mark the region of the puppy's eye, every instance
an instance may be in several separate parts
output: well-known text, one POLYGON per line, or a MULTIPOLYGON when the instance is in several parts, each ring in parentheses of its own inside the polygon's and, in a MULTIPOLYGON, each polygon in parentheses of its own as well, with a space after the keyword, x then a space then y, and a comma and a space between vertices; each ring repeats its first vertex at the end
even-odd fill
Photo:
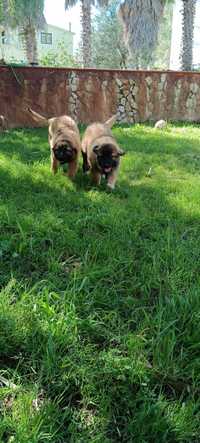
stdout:
POLYGON ((93 147, 93 152, 96 154, 98 154, 99 148, 99 146, 97 145, 93 147))

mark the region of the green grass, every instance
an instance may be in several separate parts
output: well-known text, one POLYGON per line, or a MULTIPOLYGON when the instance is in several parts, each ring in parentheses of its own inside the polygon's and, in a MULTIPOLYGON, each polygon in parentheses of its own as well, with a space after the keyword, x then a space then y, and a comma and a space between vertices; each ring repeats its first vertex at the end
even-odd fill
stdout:
POLYGON ((104 443, 117 442, 152 443, 177 442, 198 443, 200 439, 200 128, 189 125, 172 125, 160 133, 149 126, 116 127, 113 132, 127 153, 123 160, 116 191, 108 193, 104 184, 98 189, 92 186, 88 177, 82 177, 81 168, 73 184, 60 172, 54 178, 50 172, 49 151, 46 130, 14 130, 0 136, 0 288, 0 442, 35 443, 104 443))

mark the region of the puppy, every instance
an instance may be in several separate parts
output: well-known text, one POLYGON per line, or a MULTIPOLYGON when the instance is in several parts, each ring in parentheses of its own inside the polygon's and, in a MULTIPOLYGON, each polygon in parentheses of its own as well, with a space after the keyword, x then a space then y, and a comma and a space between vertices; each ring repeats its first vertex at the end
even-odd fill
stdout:
POLYGON ((116 116, 114 116, 103 124, 101 123, 94 123, 88 126, 83 137, 82 142, 83 172, 85 172, 91 169, 91 173, 93 181, 96 185, 99 185, 101 181, 101 177, 105 175, 107 182, 107 187, 114 190, 116 182, 120 163, 120 157, 124 155, 124 151, 120 149, 115 139, 112 134, 111 129, 116 120, 116 116))
POLYGON ((51 153, 51 170, 54 175, 57 171, 59 165, 63 165, 68 164, 68 170, 67 174, 69 178, 73 178, 76 174, 78 167, 78 160, 81 150, 81 144, 79 132, 78 128, 74 120, 67 116, 55 117, 47 119, 34 111, 30 108, 28 108, 29 113, 30 113, 35 121, 43 126, 48 126, 48 130, 49 134, 48 136, 51 153))
POLYGON ((8 129, 8 122, 4 115, 0 115, 0 131, 4 131, 8 129))

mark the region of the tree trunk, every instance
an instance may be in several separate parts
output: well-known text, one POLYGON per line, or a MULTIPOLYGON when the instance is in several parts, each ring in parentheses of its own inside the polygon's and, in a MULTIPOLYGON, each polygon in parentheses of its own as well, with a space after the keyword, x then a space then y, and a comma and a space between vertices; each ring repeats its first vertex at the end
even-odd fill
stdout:
POLYGON ((159 27, 164 11, 165 2, 161 0, 126 0, 119 6, 119 17, 121 20, 123 26, 125 42, 129 50, 132 66, 136 68, 146 68, 152 60, 153 54, 157 44, 157 39, 159 27))
POLYGON ((22 28, 21 33, 26 58, 29 64, 38 64, 37 42, 36 30, 34 26, 30 24, 28 24, 22 28))
POLYGON ((196 0, 182 0, 183 2, 183 8, 182 13, 183 17, 182 28, 182 41, 181 62, 181 66, 182 70, 190 71, 192 70, 193 54, 193 46, 194 28, 194 24, 196 9, 196 0))
POLYGON ((86 67, 90 67, 91 65, 91 1, 89 0, 81 0, 81 9, 82 15, 81 13, 82 33, 82 46, 83 66, 86 67))

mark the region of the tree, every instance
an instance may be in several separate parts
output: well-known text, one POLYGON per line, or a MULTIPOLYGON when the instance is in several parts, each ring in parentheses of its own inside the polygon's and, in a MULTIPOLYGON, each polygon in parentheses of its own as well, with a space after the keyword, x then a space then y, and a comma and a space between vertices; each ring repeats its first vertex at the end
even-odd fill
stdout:
POLYGON ((123 40, 122 29, 117 14, 117 8, 119 5, 119 0, 111 0, 108 7, 99 9, 94 19, 92 30, 92 66, 98 68, 122 69, 127 67, 127 60, 128 52, 123 40))
MULTIPOLYGON (((107 5, 109 0, 80 0, 81 6, 81 12, 82 34, 82 46, 83 62, 83 66, 86 67, 90 67, 91 65, 91 7, 94 5, 102 6, 106 6, 107 5)), ((68 9, 74 6, 78 1, 79 0, 65 0, 65 9, 68 9)))
POLYGON ((44 0, 2 0, 2 12, 3 10, 2 18, 2 22, 6 28, 8 26, 15 28, 19 28, 20 34, 22 39, 27 60, 30 64, 34 64, 38 62, 37 46, 37 42, 36 33, 38 29, 44 26, 45 22, 43 13, 44 7, 44 0))
POLYGON ((158 34, 158 42, 155 49, 154 53, 153 58, 152 68, 161 69, 169 69, 170 61, 171 46, 172 24, 173 9, 173 5, 169 3, 165 8, 162 20, 161 21, 158 34))
POLYGON ((73 56, 69 54, 65 47, 64 41, 57 46, 59 46, 56 52, 52 50, 47 52, 40 60, 40 64, 43 66, 67 67, 79 67, 78 63, 73 56))
POLYGON ((3 14, 3 5, 1 0, 0 1, 0 24, 2 22, 3 14))
POLYGON ((194 25, 196 9, 196 0, 182 0, 183 4, 182 15, 183 16, 182 23, 182 41, 181 60, 181 64, 182 70, 192 70, 193 52, 193 45, 194 29, 194 25))
POLYGON ((123 25, 125 41, 134 60, 133 67, 138 68, 143 68, 148 66, 152 60, 154 51, 156 47, 159 27, 163 14, 165 5, 168 1, 164 0, 125 0, 119 9, 119 16, 123 25))
MULTIPOLYGON (((97 12, 93 19, 92 36, 92 66, 99 68, 122 69, 131 67, 134 63, 134 55, 129 56, 127 48, 123 40, 123 33, 121 24, 118 18, 117 11, 118 7, 120 4, 120 0, 110 0, 108 7, 98 8, 97 12)), ((173 3, 168 3, 165 8, 159 29, 158 38, 158 43, 152 55, 151 62, 149 62, 149 67, 158 69, 165 68, 165 69, 169 68, 171 35, 171 30, 173 7, 173 3)), ((142 62, 145 62, 143 54, 143 58, 142 62)))
POLYGON ((5 22, 9 20, 9 0, 0 0, 0 24, 4 24, 5 22))

